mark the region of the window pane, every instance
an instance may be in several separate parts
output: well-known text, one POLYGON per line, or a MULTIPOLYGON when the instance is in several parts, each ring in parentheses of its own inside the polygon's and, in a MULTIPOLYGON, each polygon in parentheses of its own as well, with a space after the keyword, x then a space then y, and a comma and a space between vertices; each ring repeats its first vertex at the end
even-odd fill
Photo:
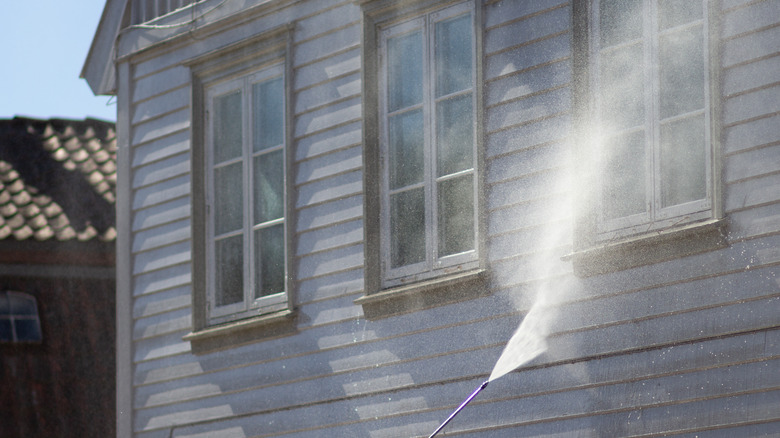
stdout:
POLYGON ((35 304, 34 299, 30 297, 21 296, 10 292, 7 296, 10 304, 10 314, 15 315, 37 315, 37 312, 35 304))
POLYGON ((279 145, 283 143, 284 121, 284 95, 283 82, 281 77, 253 85, 253 106, 254 122, 253 126, 254 146, 254 151, 259 151, 270 147, 279 145))
POLYGON ((601 57, 600 74, 600 90, 602 101, 602 122, 606 130, 620 130, 644 124, 644 100, 642 50, 642 44, 636 44, 631 46, 608 52, 601 57))
POLYGON ((423 189, 419 188, 395 194, 390 197, 390 227, 392 243, 391 248, 391 266, 395 268, 425 261, 425 202, 423 189))
POLYGON ((437 134, 438 176, 446 175, 473 167, 473 148, 472 97, 470 93, 465 95, 439 102, 437 109, 437 134))
POLYGON ((241 162, 227 166, 214 169, 214 210, 213 214, 215 225, 215 234, 219 235, 230 231, 234 231, 242 228, 243 224, 243 210, 242 167, 241 162))
POLYGON ((271 227, 260 229, 255 232, 256 264, 260 268, 256 270, 256 287, 255 298, 282 292, 285 290, 284 236, 284 228, 282 224, 271 227))
POLYGON ((642 0, 599 0, 599 18, 600 46, 606 47, 640 38, 642 35, 642 0))
POLYGON ((254 194, 254 223, 259 224, 271 220, 283 217, 284 213, 284 165, 283 150, 278 150, 271 153, 264 154, 254 158, 254 177, 255 181, 254 194))
POLYGON ((659 18, 659 28, 663 30, 703 18, 703 3, 699 0, 661 0, 658 2, 659 18))
POLYGON ((216 279, 215 302, 216 306, 222 306, 243 301, 243 237, 241 235, 215 241, 215 261, 216 279))
POLYGON ((0 341, 9 342, 13 341, 13 334, 11 322, 9 319, 0 319, 0 341))
POLYGON ((459 17, 435 24, 435 57, 436 79, 436 97, 441 96, 472 87, 472 63, 471 36, 472 28, 470 14, 459 17))
POLYGON ((472 175, 467 175, 444 181, 439 183, 438 204, 438 249, 440 257, 454 254, 474 249, 474 188, 472 175))
POLYGON ((665 124, 661 126, 660 170, 661 174, 661 201, 663 207, 706 198, 706 186, 705 125, 704 116, 702 115, 665 124))
POLYGON ((661 119, 703 108, 705 97, 705 75, 702 30, 701 26, 694 27, 662 36, 659 42, 660 80, 660 111, 661 119))
POLYGON ((36 342, 41 340, 42 338, 39 322, 37 319, 16 319, 14 322, 17 340, 19 342, 36 342))
POLYGON ((242 124, 241 93, 237 90, 236 92, 218 97, 214 99, 214 118, 213 123, 214 128, 213 132, 214 158, 215 163, 219 163, 229 159, 238 157, 242 155, 242 124))
POLYGON ((388 111, 392 112, 399 109, 418 104, 422 101, 422 81, 423 77, 422 68, 422 33, 418 31, 407 35, 391 38, 387 42, 388 111))
POLYGON ((645 135, 644 131, 613 137, 605 149, 603 157, 605 164, 603 168, 602 199, 602 208, 605 219, 619 218, 646 211, 645 135))
POLYGON ((389 139, 389 168, 390 188, 395 189, 423 181, 424 165, 424 155, 423 115, 422 110, 414 110, 390 117, 388 121, 389 139))

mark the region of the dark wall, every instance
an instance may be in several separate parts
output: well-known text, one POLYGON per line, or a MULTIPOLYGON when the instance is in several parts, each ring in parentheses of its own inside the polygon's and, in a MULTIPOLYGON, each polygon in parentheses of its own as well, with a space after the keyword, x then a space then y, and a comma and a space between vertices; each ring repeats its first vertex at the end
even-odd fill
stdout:
POLYGON ((45 436, 70 437, 110 437, 115 435, 115 280, 98 279, 40 279, 0 277, 0 289, 23 292, 36 296, 44 340, 39 344, 0 344, 0 437, 22 437, 45 436))

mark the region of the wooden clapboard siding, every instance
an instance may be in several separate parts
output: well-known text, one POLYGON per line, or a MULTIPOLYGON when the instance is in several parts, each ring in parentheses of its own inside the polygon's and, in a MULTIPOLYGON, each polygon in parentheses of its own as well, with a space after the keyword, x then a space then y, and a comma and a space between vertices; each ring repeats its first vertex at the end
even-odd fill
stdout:
MULTIPOLYGON (((365 294, 364 188, 363 149, 364 86, 361 6, 350 0, 227 2, 205 20, 204 29, 134 29, 124 34, 119 47, 129 58, 132 85, 125 95, 131 112, 126 116, 132 175, 127 179, 131 265, 132 325, 123 335, 131 344, 133 433, 138 437, 275 436, 361 436, 384 437, 428 435, 487 375, 539 290, 559 300, 546 354, 489 386, 446 430, 464 436, 655 436, 667 434, 756 435, 780 428, 776 407, 780 396, 780 292, 775 274, 780 268, 780 68, 780 1, 728 0, 711 2, 718 22, 718 103, 724 210, 729 221, 726 247, 582 279, 560 257, 571 252, 577 184, 573 170, 575 153, 572 1, 478 1, 482 16, 484 207, 490 295, 368 321, 354 300, 365 294), (190 103, 190 61, 287 23, 291 24, 293 171, 295 316, 293 332, 195 354, 182 337, 192 330, 190 103)), ((177 21, 174 13, 160 19, 160 24, 177 21)))
POLYGON ((176 359, 189 351, 189 346, 180 339, 192 326, 191 309, 190 264, 191 256, 189 120, 190 114, 189 70, 181 65, 145 71, 141 77, 136 67, 133 94, 132 138, 133 158, 133 240, 131 248, 136 299, 133 304, 133 316, 132 337, 134 344, 133 358, 136 371, 132 384, 137 388, 139 369, 142 365, 176 359))

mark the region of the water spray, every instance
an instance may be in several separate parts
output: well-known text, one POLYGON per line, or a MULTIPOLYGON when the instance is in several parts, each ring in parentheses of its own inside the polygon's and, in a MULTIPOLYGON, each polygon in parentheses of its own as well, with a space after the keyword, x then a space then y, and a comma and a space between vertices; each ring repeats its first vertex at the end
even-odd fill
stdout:
POLYGON ((432 438, 440 431, 470 402, 492 381, 503 376, 533 359, 547 349, 546 336, 549 328, 548 323, 551 317, 552 308, 547 305, 548 297, 541 299, 537 299, 531 309, 505 347, 494 368, 488 380, 485 381, 472 392, 433 433, 427 438, 432 438))

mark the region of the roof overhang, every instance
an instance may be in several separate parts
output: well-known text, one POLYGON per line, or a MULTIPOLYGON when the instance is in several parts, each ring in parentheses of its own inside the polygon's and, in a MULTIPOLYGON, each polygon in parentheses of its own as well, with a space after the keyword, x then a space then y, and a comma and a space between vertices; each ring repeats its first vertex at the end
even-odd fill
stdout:
POLYGON ((127 0, 106 0, 100 20, 88 54, 82 69, 80 77, 86 80, 93 93, 97 95, 116 95, 116 74, 114 62, 117 38, 121 29, 128 2, 127 0))

